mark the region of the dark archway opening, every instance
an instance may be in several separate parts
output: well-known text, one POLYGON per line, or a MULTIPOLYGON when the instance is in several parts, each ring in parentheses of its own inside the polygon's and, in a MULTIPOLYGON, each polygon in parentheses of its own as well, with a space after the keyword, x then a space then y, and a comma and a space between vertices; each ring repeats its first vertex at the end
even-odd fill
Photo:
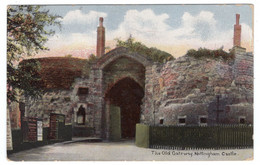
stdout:
POLYGON ((128 138, 135 137, 135 129, 136 123, 140 123, 140 113, 142 101, 142 99, 144 95, 144 91, 142 87, 134 80, 131 78, 127 77, 117 82, 106 94, 106 99, 109 99, 111 104, 118 106, 121 110, 121 137, 124 138, 128 138))

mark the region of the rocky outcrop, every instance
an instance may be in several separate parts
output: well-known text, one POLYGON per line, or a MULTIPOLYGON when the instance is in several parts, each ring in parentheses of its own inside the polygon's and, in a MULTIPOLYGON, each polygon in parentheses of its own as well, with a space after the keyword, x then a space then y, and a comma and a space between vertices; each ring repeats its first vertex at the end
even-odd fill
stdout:
MULTIPOLYGON (((193 57, 183 56, 174 61, 168 62, 162 66, 154 66, 150 74, 146 75, 146 89, 145 106, 142 113, 143 122, 159 124, 160 119, 163 119, 165 125, 178 124, 178 116, 186 116, 186 124, 194 125, 195 124, 200 124, 200 116, 206 116, 208 124, 224 123, 235 124, 239 123, 239 118, 246 118, 246 123, 252 123, 253 101, 253 93, 251 85, 241 85, 241 81, 239 81, 238 76, 241 77, 244 66, 237 64, 237 61, 227 62, 222 60, 208 59, 197 59, 193 57), (237 74, 234 74, 234 63, 237 70, 240 72, 237 74)), ((248 82, 253 82, 252 70, 247 72, 242 77, 248 82)), ((249 61, 246 66, 252 65, 249 61)))

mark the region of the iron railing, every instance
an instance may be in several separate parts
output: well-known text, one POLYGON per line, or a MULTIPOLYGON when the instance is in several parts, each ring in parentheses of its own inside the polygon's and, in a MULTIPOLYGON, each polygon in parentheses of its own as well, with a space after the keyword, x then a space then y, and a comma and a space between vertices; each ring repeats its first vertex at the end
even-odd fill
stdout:
POLYGON ((150 148, 171 149, 220 149, 243 148, 253 148, 253 126, 249 125, 217 125, 215 126, 150 126, 149 137, 149 143, 150 148))

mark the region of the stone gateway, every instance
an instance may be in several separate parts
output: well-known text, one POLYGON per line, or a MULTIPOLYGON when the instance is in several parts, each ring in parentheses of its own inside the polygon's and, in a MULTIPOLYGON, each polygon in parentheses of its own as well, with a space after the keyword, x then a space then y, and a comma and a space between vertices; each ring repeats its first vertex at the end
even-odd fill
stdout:
POLYGON ((42 98, 37 100, 28 97, 24 97, 25 116, 30 117, 37 117, 43 119, 43 126, 49 126, 50 113, 63 114, 65 117, 65 124, 72 124, 74 136, 91 136, 100 137, 104 139, 117 140, 121 138, 131 138, 135 137, 135 127, 137 123, 141 123, 153 125, 203 125, 226 124, 253 124, 253 54, 248 52, 240 46, 241 27, 238 20, 240 16, 237 16, 234 35, 234 45, 233 50, 235 57, 234 62, 228 62, 224 60, 206 59, 199 59, 185 55, 175 60, 160 64, 154 62, 146 56, 130 50, 124 47, 118 47, 105 54, 105 29, 103 26, 103 18, 100 18, 100 23, 97 32, 97 52, 98 60, 92 63, 88 71, 86 71, 86 60, 66 57, 38 59, 42 66, 42 75, 45 75, 45 91, 42 98), (48 74, 49 70, 52 66, 52 72, 48 74))

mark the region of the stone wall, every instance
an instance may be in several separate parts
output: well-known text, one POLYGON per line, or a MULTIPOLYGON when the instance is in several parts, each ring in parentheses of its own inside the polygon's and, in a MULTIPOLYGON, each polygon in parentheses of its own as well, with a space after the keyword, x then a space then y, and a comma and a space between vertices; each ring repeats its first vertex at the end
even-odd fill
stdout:
POLYGON ((49 124, 49 114, 52 113, 64 114, 65 116, 65 123, 67 124, 71 124, 72 122, 72 118, 73 110, 71 106, 72 106, 72 91, 68 90, 50 90, 52 91, 45 92, 42 97, 43 98, 36 99, 26 98, 25 104, 26 110, 25 116, 28 117, 35 117, 43 119, 43 126, 48 128, 49 124))
MULTIPOLYGON (((99 135, 100 133, 100 129, 101 125, 100 121, 101 117, 101 98, 102 100, 101 93, 98 91, 102 89, 101 88, 100 84, 101 82, 100 78, 97 78, 101 75, 99 73, 100 71, 98 70, 92 70, 89 76, 89 78, 79 78, 75 80, 75 84, 73 92, 73 103, 74 115, 75 117, 78 110, 81 105, 85 108, 86 116, 86 121, 85 126, 96 128, 94 134, 99 135), (81 96, 77 95, 78 89, 80 88, 87 88, 88 90, 88 94, 84 96, 81 96)), ((76 122, 74 118, 74 126, 76 122)))
POLYGON ((209 59, 196 59, 192 57, 184 56, 177 59, 177 60, 168 62, 162 66, 158 65, 155 65, 146 71, 146 81, 144 103, 141 118, 141 123, 154 124, 158 125, 161 119, 163 119, 163 125, 171 125, 178 124, 178 117, 182 116, 186 118, 186 124, 193 125, 200 124, 200 117, 206 117, 209 125, 218 123, 235 124, 239 124, 239 118, 245 118, 246 123, 253 123, 253 92, 252 88, 253 80, 253 59, 249 53, 244 53, 238 50, 237 49, 236 54, 237 59, 232 62, 226 62, 221 60, 209 59))
POLYGON ((235 58, 234 69, 235 81, 236 85, 241 86, 243 86, 248 89, 253 89, 253 54, 251 53, 245 52, 247 51, 243 48, 239 47, 234 47, 233 50, 235 53, 235 58))
POLYGON ((200 117, 207 118, 207 125, 220 123, 231 124, 238 124, 240 119, 245 119, 246 124, 253 124, 253 55, 245 52, 244 48, 234 47, 236 58, 233 62, 228 62, 212 59, 197 59, 192 57, 184 56, 179 58, 174 61, 170 61, 164 64, 152 63, 139 55, 122 48, 116 49, 100 58, 92 67, 88 76, 82 75, 83 78, 77 78, 72 86, 70 90, 52 90, 46 91, 42 98, 37 100, 27 99, 26 104, 26 116, 42 118, 44 122, 45 127, 49 125, 49 113, 56 113, 64 114, 66 117, 66 124, 71 123, 75 125, 76 121, 75 115, 81 105, 86 109, 86 121, 85 125, 94 129, 94 134, 98 137, 107 138, 109 130, 109 113, 105 96, 106 91, 122 78, 127 77, 131 77, 142 87, 144 87, 144 96, 142 100, 140 122, 147 124, 158 125, 163 119, 163 125, 174 125, 179 124, 179 117, 185 117, 187 125, 196 125, 200 124, 200 117), (77 94, 79 88, 87 88, 89 92, 84 97, 77 94))
POLYGON ((162 92, 160 88, 160 74, 162 66, 157 63, 157 64, 152 65, 147 67, 145 73, 145 94, 143 100, 142 110, 140 119, 141 123, 149 124, 153 123, 154 119, 154 116, 155 112, 158 112, 160 103, 160 99, 162 96, 162 92))
POLYGON ((94 118, 95 114, 94 114, 92 101, 94 97, 90 94, 82 96, 79 96, 77 93, 79 88, 91 88, 91 84, 88 79, 77 79, 75 82, 77 83, 74 89, 68 90, 51 90, 47 91, 43 94, 42 98, 37 99, 33 99, 27 98, 26 101, 26 111, 25 116, 31 117, 35 117, 43 119, 44 126, 47 127, 49 126, 49 117, 50 113, 54 113, 63 114, 65 115, 65 124, 72 124, 73 126, 77 125, 77 121, 76 119, 78 110, 81 105, 85 108, 85 126, 90 127, 94 127, 94 122, 95 122, 94 118))

